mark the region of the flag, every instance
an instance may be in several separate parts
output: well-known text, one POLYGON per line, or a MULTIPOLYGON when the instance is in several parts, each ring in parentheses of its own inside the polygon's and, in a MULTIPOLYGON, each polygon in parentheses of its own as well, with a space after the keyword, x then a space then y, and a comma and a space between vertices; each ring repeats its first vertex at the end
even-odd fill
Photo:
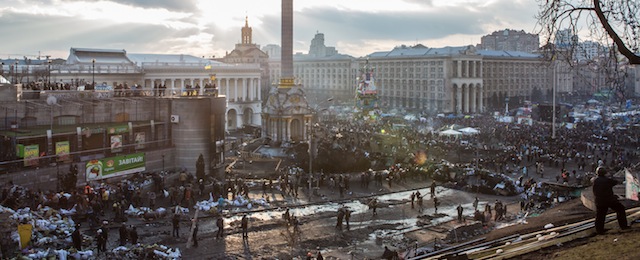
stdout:
POLYGON ((209 70, 213 67, 209 64, 205 66, 204 68, 205 70, 209 70))

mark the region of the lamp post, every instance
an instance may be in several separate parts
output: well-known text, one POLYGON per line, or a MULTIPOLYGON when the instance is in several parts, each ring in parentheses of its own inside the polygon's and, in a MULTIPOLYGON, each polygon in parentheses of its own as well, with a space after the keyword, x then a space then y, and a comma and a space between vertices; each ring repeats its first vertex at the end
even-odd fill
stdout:
POLYGON ((95 65, 96 59, 94 59, 96 58, 92 59, 92 89, 95 89, 95 65))
POLYGON ((165 154, 162 154, 162 172, 166 171, 165 170, 165 154))
POLYGON ((18 84, 19 83, 18 74, 18 66, 19 62, 16 60, 14 64, 14 74, 15 84, 18 84))
POLYGON ((51 69, 51 65, 52 61, 51 60, 47 60, 48 65, 48 69, 47 73, 48 71, 47 80, 47 85, 50 86, 51 69))

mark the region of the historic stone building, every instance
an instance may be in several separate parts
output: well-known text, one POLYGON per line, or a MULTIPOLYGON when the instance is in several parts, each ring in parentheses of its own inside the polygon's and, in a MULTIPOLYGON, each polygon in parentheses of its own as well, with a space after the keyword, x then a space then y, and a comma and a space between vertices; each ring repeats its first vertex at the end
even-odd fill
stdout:
MULTIPOLYGON (((511 102, 520 102, 531 99, 533 92, 544 95, 550 94, 555 81, 557 93, 570 93, 573 81, 569 65, 559 60, 550 63, 537 54, 515 51, 500 51, 478 50, 471 46, 431 48, 421 45, 414 46, 399 46, 390 51, 375 52, 366 57, 356 58, 346 55, 338 55, 322 58, 315 58, 308 55, 294 55, 294 73, 296 81, 304 84, 311 104, 330 98, 350 102, 354 101, 355 85, 358 69, 368 60, 374 68, 381 108, 398 109, 421 113, 448 113, 467 114, 480 113, 503 105, 507 97, 511 97, 511 102)), ((280 74, 279 60, 270 58, 271 78, 278 78, 280 74)))
POLYGON ((269 55, 265 52, 261 50, 259 45, 255 44, 252 40, 252 29, 249 25, 247 16, 245 20, 245 26, 241 28, 241 42, 235 45, 235 48, 231 52, 226 54, 225 57, 218 60, 228 64, 258 64, 261 74, 259 87, 261 92, 260 96, 266 96, 271 86, 269 75, 269 55))

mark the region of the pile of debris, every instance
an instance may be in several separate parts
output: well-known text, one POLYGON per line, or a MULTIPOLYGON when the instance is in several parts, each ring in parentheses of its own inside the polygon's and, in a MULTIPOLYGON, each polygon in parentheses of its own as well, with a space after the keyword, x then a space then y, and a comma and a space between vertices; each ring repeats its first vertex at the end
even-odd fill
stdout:
POLYGON ((206 212, 210 212, 217 211, 222 209, 241 208, 245 208, 249 210, 256 206, 261 206, 266 207, 270 205, 264 198, 252 199, 247 199, 240 195, 236 196, 234 200, 219 198, 218 200, 214 200, 211 194, 209 200, 198 201, 194 207, 196 209, 206 212))
POLYGON ((11 229, 10 241, 8 244, 13 246, 6 252, 19 252, 30 259, 48 259, 52 257, 59 259, 65 259, 70 256, 76 257, 76 259, 83 259, 92 255, 93 251, 75 251, 74 249, 66 250, 71 247, 71 233, 74 231, 75 225, 74 221, 69 217, 63 216, 57 211, 49 207, 43 207, 34 211, 27 207, 16 210, 0 206, 0 213, 7 221, 3 222, 3 229, 11 229), (22 242, 26 241, 29 243, 21 247, 24 249, 20 251, 21 238, 18 229, 19 225, 27 227, 23 237, 22 242))
POLYGON ((128 247, 120 246, 114 249, 107 253, 107 258, 110 259, 181 259, 181 253, 178 248, 173 249, 163 245, 153 244, 154 245, 137 244, 128 247))

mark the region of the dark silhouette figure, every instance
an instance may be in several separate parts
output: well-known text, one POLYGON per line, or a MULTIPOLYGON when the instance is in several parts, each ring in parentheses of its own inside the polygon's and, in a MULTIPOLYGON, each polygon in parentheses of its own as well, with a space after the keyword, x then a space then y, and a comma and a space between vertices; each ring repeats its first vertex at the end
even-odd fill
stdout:
POLYGON ((612 189, 618 182, 606 176, 607 172, 603 167, 598 167, 596 170, 598 177, 594 180, 593 191, 595 197, 596 209, 595 227, 598 234, 604 234, 605 232, 604 224, 606 215, 609 208, 613 209, 616 213, 618 223, 621 229, 629 229, 627 222, 624 206, 619 202, 612 189))

